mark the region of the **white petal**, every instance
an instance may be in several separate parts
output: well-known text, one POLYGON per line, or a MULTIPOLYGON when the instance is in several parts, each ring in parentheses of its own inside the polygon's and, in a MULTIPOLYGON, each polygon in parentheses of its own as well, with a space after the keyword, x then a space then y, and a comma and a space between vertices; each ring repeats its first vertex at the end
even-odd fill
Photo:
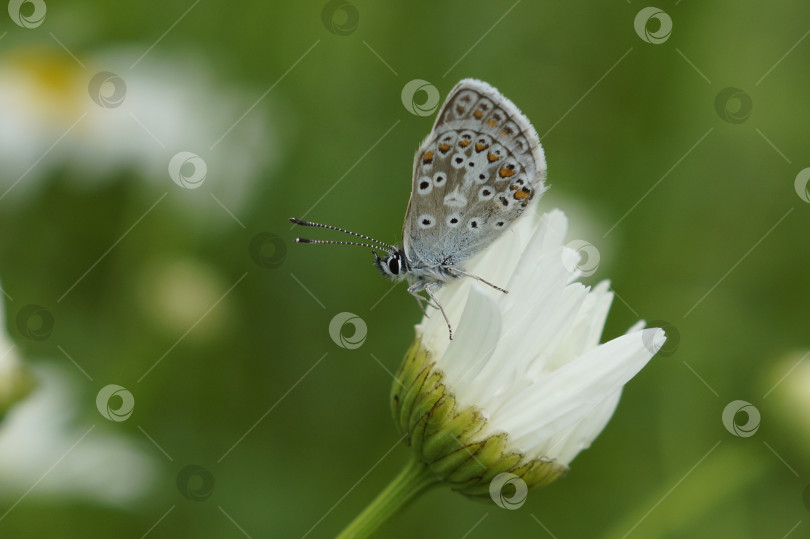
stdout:
POLYGON ((482 368, 486 366, 496 349, 501 332, 501 317, 495 301, 484 292, 476 282, 471 289, 465 310, 453 341, 449 344, 441 360, 441 368, 445 374, 445 381, 452 387, 457 388, 456 398, 464 402, 476 402, 468 400, 467 394, 474 391, 473 381, 482 368))
POLYGON ((526 436, 524 440, 515 440, 516 445, 533 448, 531 456, 551 458, 567 466, 579 452, 589 447, 593 441, 604 428, 612 416, 619 401, 622 391, 618 390, 614 394, 607 397, 602 404, 580 420, 566 429, 548 439, 543 438, 535 433, 526 436))
MULTIPOLYGON (((598 347, 537 381, 530 387, 510 397, 504 406, 499 409, 497 415, 493 414, 491 424, 519 439, 531 433, 538 438, 551 438, 580 421, 598 408, 605 406, 611 397, 645 365, 653 355, 646 347, 645 332, 652 330, 622 336, 598 347)), ((582 434, 592 439, 599 435, 600 430, 582 434)), ((519 447, 523 451, 528 451, 532 447, 519 447)))

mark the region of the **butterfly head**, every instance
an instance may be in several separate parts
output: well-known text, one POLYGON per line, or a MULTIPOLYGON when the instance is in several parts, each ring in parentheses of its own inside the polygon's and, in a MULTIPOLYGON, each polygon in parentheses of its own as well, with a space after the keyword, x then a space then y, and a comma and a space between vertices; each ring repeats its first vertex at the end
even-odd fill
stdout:
POLYGON ((405 278, 410 268, 403 249, 396 249, 388 252, 383 258, 374 253, 374 263, 382 275, 392 280, 397 281, 405 278))

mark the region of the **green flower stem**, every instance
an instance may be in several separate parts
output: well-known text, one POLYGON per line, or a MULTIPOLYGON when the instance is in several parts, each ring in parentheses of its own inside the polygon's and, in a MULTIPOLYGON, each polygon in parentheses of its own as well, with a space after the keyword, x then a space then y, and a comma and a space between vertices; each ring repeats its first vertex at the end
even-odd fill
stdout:
POLYGON ((406 466, 370 504, 339 534, 338 538, 363 538, 368 537, 384 523, 411 501, 431 487, 436 485, 441 481, 425 464, 420 462, 413 455, 406 466))

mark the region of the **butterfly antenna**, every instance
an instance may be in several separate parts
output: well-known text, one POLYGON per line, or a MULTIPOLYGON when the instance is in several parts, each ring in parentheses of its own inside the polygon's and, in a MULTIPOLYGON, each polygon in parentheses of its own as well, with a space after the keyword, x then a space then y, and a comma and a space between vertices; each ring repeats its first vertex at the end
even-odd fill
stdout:
MULTIPOLYGON (((368 240, 379 245, 370 247, 378 248, 381 246, 388 250, 395 250, 395 247, 365 235, 353 232, 342 228, 303 220, 295 218, 289 218, 290 222, 301 226, 325 228, 345 233, 368 240)), ((314 240, 309 240, 302 238, 297 238, 295 242, 302 243, 330 243, 354 245, 369 245, 361 243, 351 242, 326 241, 314 240)))
POLYGON ((299 237, 295 239, 296 243, 309 244, 329 244, 350 245, 354 245, 368 247, 372 249, 379 249, 380 247, 376 245, 366 243, 346 241, 322 240, 318 240, 299 237))

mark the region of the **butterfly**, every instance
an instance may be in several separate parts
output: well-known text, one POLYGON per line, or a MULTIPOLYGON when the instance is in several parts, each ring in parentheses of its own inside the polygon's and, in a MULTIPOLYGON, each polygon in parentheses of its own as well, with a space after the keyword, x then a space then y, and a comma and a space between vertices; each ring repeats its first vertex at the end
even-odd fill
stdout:
POLYGON ((341 228, 293 218, 289 221, 301 226, 327 228, 362 238, 371 243, 296 238, 296 243, 358 245, 372 248, 374 263, 382 275, 394 281, 407 280, 409 293, 416 297, 424 312, 423 302, 440 310, 448 326, 449 336, 452 341, 452 325, 435 294, 437 289, 449 281, 463 277, 473 278, 504 293, 504 289, 464 270, 464 263, 492 243, 521 216, 530 202, 538 200, 545 190, 546 165, 544 153, 537 134, 530 122, 513 103, 488 83, 474 79, 463 79, 451 90, 439 111, 433 128, 416 153, 413 169, 411 194, 404 221, 401 245, 396 246, 341 228), (377 249, 385 252, 384 256, 377 255, 377 249), (421 295, 424 290, 430 300, 421 295))

